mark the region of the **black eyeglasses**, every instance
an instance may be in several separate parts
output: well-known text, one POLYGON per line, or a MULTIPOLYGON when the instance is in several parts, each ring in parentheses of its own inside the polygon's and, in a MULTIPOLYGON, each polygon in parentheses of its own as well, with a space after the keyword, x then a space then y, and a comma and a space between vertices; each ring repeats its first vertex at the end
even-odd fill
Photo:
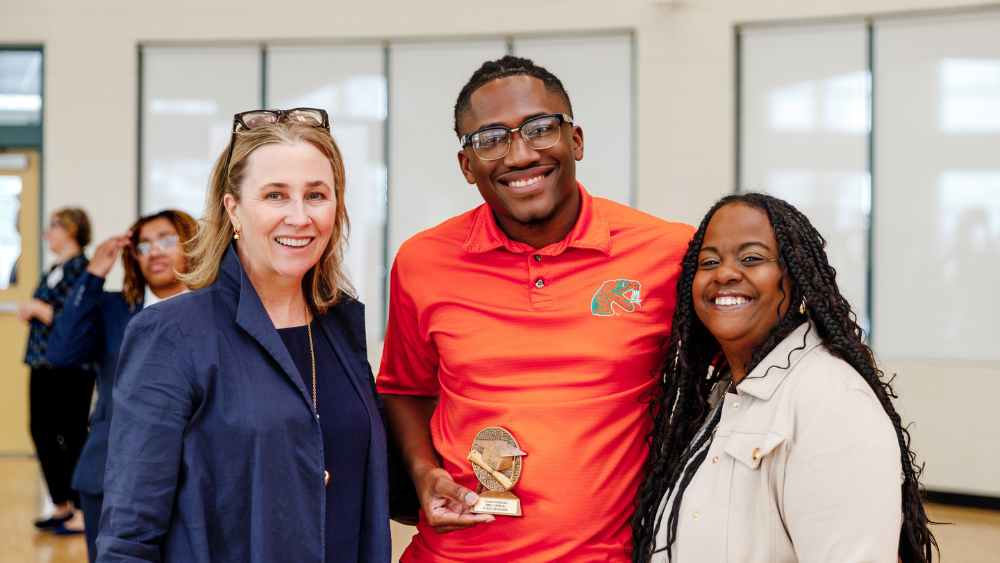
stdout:
POLYGON ((245 130, 251 130, 262 126, 274 124, 283 118, 303 123, 315 128, 322 127, 330 132, 330 125, 328 115, 325 110, 316 108, 295 108, 287 110, 254 110, 235 114, 231 136, 230 145, 224 170, 228 173, 229 165, 233 151, 236 135, 241 127, 245 130))
POLYGON ((477 156, 482 160, 488 161, 501 159, 507 155, 511 146, 514 132, 519 132, 528 146, 537 150, 547 149, 558 143, 561 137, 561 126, 565 123, 573 124, 571 116, 562 113, 543 115, 529 119, 513 129, 502 126, 489 126, 469 133, 460 138, 463 147, 471 144, 477 156))

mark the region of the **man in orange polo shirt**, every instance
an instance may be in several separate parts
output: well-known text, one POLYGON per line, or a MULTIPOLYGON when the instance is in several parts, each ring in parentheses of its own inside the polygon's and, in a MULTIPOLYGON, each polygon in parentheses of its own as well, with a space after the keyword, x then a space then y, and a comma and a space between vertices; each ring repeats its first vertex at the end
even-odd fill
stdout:
POLYGON ((403 563, 420 562, 627 561, 628 524, 648 447, 645 439, 652 425, 644 395, 652 388, 674 309, 679 262, 694 231, 690 226, 669 223, 607 200, 591 197, 575 179, 575 162, 583 158, 583 130, 574 125, 570 100, 558 78, 530 61, 510 56, 483 64, 462 90, 455 108, 455 127, 463 146, 457 157, 466 181, 477 186, 486 204, 410 238, 399 250, 391 274, 390 314, 378 384, 385 400, 393 443, 414 482, 422 508, 417 534, 401 559, 403 563), (514 492, 521 502, 522 518, 472 514, 477 480, 467 458, 477 432, 491 425, 508 429, 526 454, 514 492))

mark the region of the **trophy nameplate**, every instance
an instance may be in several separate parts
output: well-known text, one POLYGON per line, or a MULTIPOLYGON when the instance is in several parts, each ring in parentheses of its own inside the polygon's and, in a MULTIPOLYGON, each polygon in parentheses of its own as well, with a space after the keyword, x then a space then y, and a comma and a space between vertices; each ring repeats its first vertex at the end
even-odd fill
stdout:
POLYGON ((472 462, 475 475, 483 486, 483 490, 479 495, 479 500, 471 510, 472 513, 522 517, 520 500, 510 491, 519 479, 522 467, 522 457, 528 454, 520 450, 516 441, 508 430, 495 426, 491 426, 480 431, 474 439, 468 459, 472 462))

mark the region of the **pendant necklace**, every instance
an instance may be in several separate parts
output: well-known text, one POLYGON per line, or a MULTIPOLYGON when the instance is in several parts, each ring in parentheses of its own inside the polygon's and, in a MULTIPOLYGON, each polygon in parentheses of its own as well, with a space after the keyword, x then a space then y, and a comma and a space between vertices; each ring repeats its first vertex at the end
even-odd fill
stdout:
MULTIPOLYGON (((312 318, 307 304, 306 308, 307 328, 309 341, 312 370, 312 399, 317 420, 319 419, 317 403, 316 380, 316 372, 314 348, 311 327, 312 318)), ((329 482, 330 476, 328 471, 324 471, 325 479, 325 487, 329 482)))

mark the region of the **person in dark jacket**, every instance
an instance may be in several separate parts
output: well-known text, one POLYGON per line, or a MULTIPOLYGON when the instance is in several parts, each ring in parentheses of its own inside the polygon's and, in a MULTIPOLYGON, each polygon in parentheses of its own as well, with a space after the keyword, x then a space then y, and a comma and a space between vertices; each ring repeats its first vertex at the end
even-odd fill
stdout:
POLYGON ((56 254, 58 261, 41 282, 31 301, 20 304, 19 317, 30 324, 25 363, 31 368, 29 390, 30 431, 55 510, 50 516, 35 520, 36 527, 60 534, 82 533, 83 523, 80 514, 74 518, 75 510, 80 504, 79 496, 71 489, 71 478, 87 434, 87 422, 95 380, 93 366, 85 360, 56 368, 48 359, 51 325, 60 315, 69 294, 88 266, 83 250, 91 241, 91 230, 88 216, 81 208, 66 208, 51 215, 49 227, 43 234, 51 251, 56 254))
POLYGON ((323 110, 258 111, 236 115, 230 150, 218 159, 210 182, 206 211, 191 253, 191 269, 183 278, 193 291, 144 309, 128 326, 122 346, 114 396, 103 509, 97 546, 99 563, 153 561, 195 563, 297 562, 386 562, 390 560, 388 460, 383 409, 367 359, 363 305, 356 300, 341 263, 349 223, 344 206, 344 165, 323 110))
POLYGON ((72 488, 79 493, 90 560, 96 561, 96 540, 103 499, 104 473, 107 457, 107 446, 112 414, 112 388, 118 364, 119 351, 127 324, 144 307, 182 292, 186 289, 178 276, 188 270, 183 246, 197 233, 197 223, 182 211, 167 210, 140 219, 123 235, 112 237, 98 246, 86 271, 74 289, 59 318, 54 322, 49 339, 48 360, 57 367, 73 366, 96 358, 99 365, 97 380, 97 401, 90 419, 90 430, 73 475, 72 488), (120 293, 103 291, 105 279, 120 254, 125 273, 123 289, 120 293))

